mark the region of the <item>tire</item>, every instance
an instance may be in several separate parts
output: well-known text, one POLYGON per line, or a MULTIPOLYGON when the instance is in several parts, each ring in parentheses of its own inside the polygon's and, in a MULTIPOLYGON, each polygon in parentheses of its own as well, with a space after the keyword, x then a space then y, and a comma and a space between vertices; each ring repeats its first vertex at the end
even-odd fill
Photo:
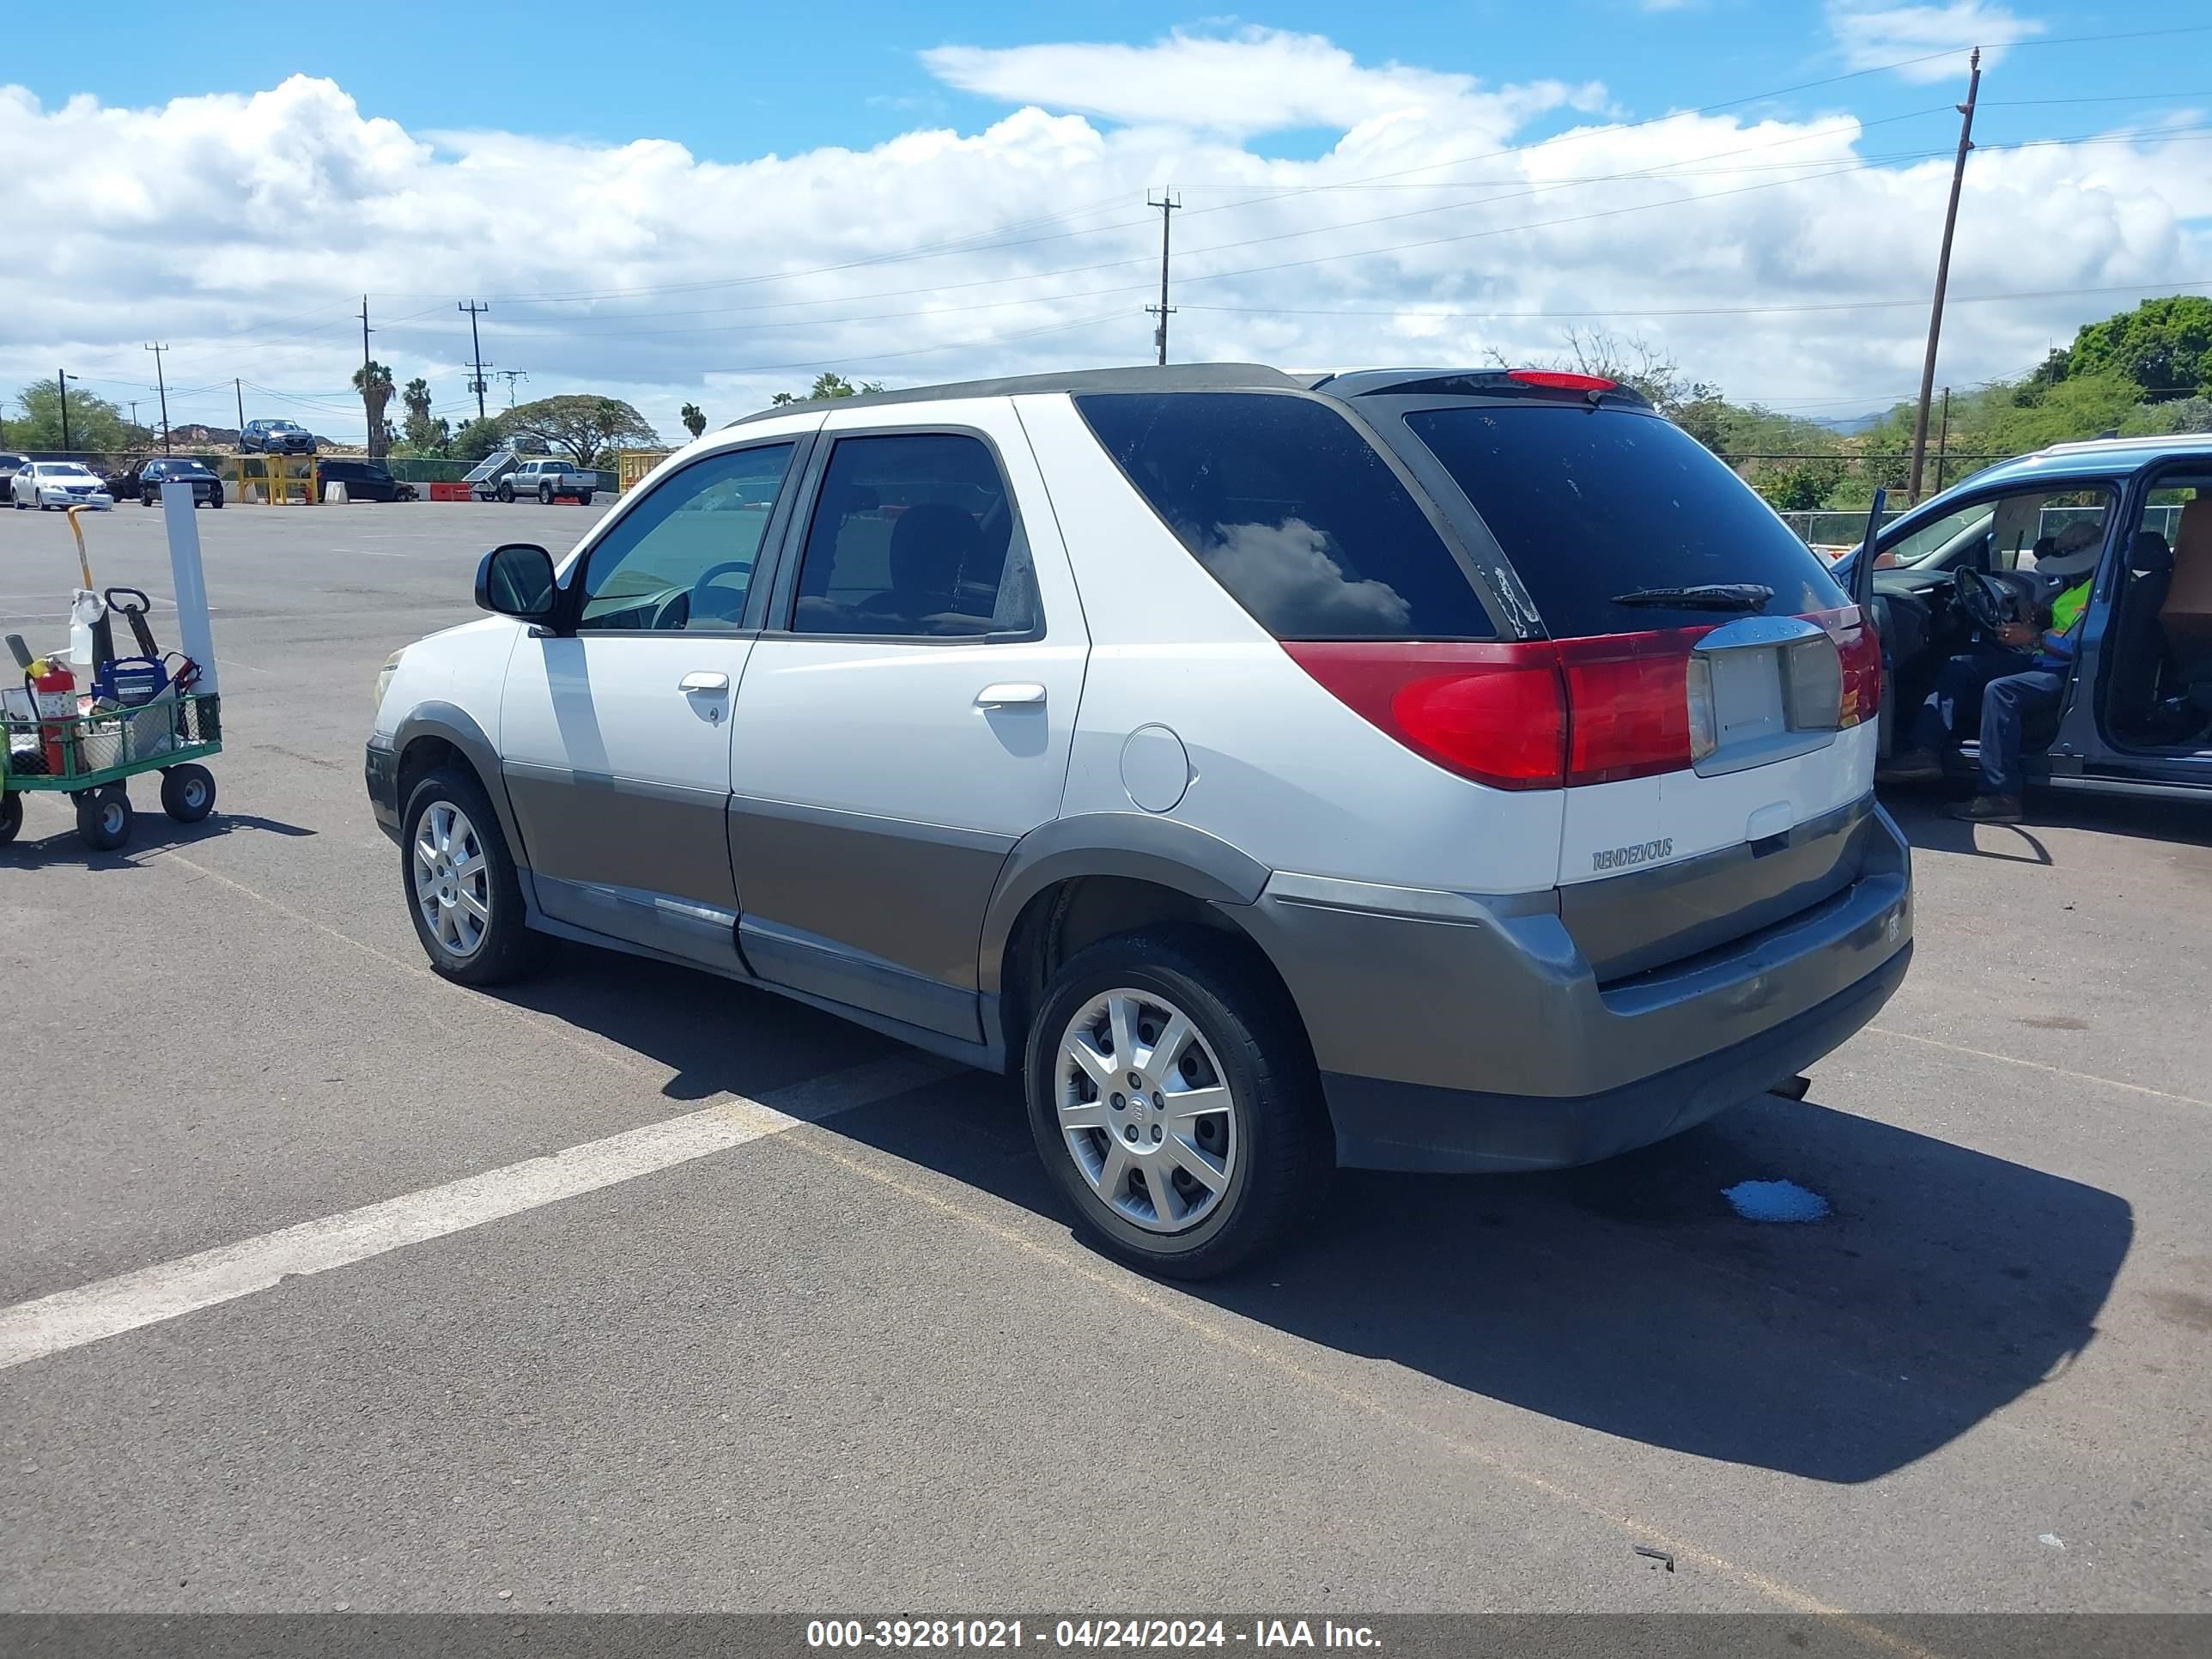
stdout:
POLYGON ((210 491, 208 504, 211 509, 222 509, 225 504, 224 497, 220 490, 210 491))
POLYGON ((580 506, 587 507, 592 504, 593 492, 587 490, 581 493, 578 498, 580 506))
POLYGON ((156 505, 158 498, 157 492, 151 489, 141 489, 141 505, 150 508, 156 505))
POLYGON ((538 491, 538 496, 541 505, 549 506, 553 504, 555 498, 555 493, 552 486, 549 483, 540 483, 538 491))
POLYGON ((78 796, 76 804, 77 830, 80 840, 90 851, 105 852, 118 849, 129 841, 135 815, 125 788, 118 782, 78 796))
POLYGON ((528 929, 516 870, 491 804, 472 774, 450 767, 429 772, 413 789, 403 814, 399 866, 404 899, 434 971, 459 983, 482 988, 512 982, 538 971, 550 953, 550 939, 528 929), (431 856, 418 856, 418 845, 433 849, 431 856))
POLYGON ((185 763, 163 769, 160 796, 163 811, 174 822, 188 824, 203 822, 213 811, 217 793, 214 776, 205 767, 194 763, 185 763))
POLYGON ((1110 938, 1077 954, 1054 975, 1028 1033, 1024 1087, 1033 1138, 1050 1176, 1067 1196, 1081 1234, 1110 1255, 1156 1275, 1195 1280, 1227 1272, 1273 1247, 1316 1207, 1333 1170, 1334 1143, 1309 1045, 1288 997, 1241 949, 1201 931, 1170 929, 1110 938), (1116 1089, 1132 1073, 1097 1070, 1098 1059, 1112 1060, 1114 1006, 1121 1000, 1145 1090, 1116 1089), (1174 1116, 1176 1090, 1148 1087, 1181 1078, 1182 1092, 1225 1088, 1224 1107, 1203 1115, 1174 1116), (1149 1042, 1166 1037, 1177 1014, 1191 1030, 1156 1078, 1149 1042), (1066 1048, 1090 1023, 1091 1064, 1078 1064, 1066 1048), (1153 1178, 1165 1175, 1169 1214, 1163 1217, 1153 1178), (1194 1180, 1194 1152, 1218 1184, 1194 1180), (1077 1112, 1098 1121, 1070 1128, 1066 1119, 1077 1112), (1179 1139, 1183 1152, 1146 1153, 1179 1139), (1101 1183, 1131 1168, 1111 1194, 1101 1183))
POLYGON ((511 483, 501 481, 496 487, 495 494, 498 500, 503 503, 513 503, 515 499, 515 492, 511 483))
POLYGON ((18 793, 10 791, 0 794, 0 845, 5 845, 15 840, 20 831, 23 819, 22 796, 18 793))

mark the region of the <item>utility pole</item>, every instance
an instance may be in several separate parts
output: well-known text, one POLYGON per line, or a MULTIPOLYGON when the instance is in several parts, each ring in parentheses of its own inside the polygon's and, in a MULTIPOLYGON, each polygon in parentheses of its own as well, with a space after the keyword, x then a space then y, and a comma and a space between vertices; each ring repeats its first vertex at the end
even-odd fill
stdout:
POLYGON ((485 417, 484 394, 486 388, 484 372, 487 366, 482 360, 477 324, 478 316, 489 311, 489 305, 471 301, 465 304, 457 304, 457 310, 468 313, 471 318, 474 377, 470 386, 478 402, 480 421, 485 417))
POLYGON ((1168 305, 1170 273, 1171 213, 1182 205, 1170 190, 1164 192, 1157 201, 1148 193, 1147 206, 1157 208, 1162 212, 1163 226, 1160 282, 1160 298, 1158 305, 1146 309, 1158 317, 1156 332, 1157 362, 1164 367, 1168 362, 1168 319, 1174 308, 1168 305))
POLYGON ((163 449, 165 455, 170 453, 169 425, 166 404, 166 386, 162 366, 162 356, 169 347, 162 343, 149 343, 143 348, 155 354, 157 374, 157 386, 161 400, 163 449))
POLYGON ((1948 416, 1951 389, 1946 386, 1942 392, 1942 411, 1934 487, 1936 493, 1941 494, 1944 486, 1948 444, 1948 416))
POLYGON ((1939 339, 1956 219, 1966 157, 1972 146, 1971 137, 1980 76, 1978 47, 1970 54, 1970 82, 1966 103, 1957 106, 1963 118, 1944 223, 1922 378, 1917 408, 1913 450, 1908 490, 1909 504, 1919 501, 1939 339))
POLYGON ((371 381, 373 378, 373 361, 370 356, 370 335, 372 331, 368 319, 368 297, 364 294, 361 314, 363 343, 362 393, 364 400, 366 444, 367 453, 373 460, 380 456, 378 421, 371 397, 371 381))
POLYGON ((527 371, 497 370, 508 382, 510 410, 515 406, 515 387, 517 381, 528 378, 527 371))
POLYGON ((129 400, 129 405, 131 411, 131 424, 135 432, 138 426, 137 413, 139 400, 129 400))
POLYGON ((65 370, 58 370, 58 381, 61 394, 61 422, 64 453, 68 453, 70 449, 70 440, 66 382, 68 378, 65 370))
POLYGON ((241 434, 246 424, 243 414, 242 396, 242 386, 240 379, 234 377, 234 385, 239 425, 241 434))

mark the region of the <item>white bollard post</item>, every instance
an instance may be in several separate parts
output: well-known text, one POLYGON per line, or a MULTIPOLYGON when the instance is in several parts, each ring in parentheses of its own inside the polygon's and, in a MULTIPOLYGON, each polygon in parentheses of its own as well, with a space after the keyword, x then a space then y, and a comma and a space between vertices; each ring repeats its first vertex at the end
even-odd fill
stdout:
POLYGON ((203 570, 193 492, 189 487, 161 492, 172 567, 173 594, 179 614, 179 649, 200 667, 200 678, 195 690, 206 694, 219 694, 217 665, 213 646, 210 614, 203 570))
POLYGON ((348 488, 346 484, 341 482, 332 482, 325 483, 322 500, 325 505, 344 505, 349 503, 348 488))

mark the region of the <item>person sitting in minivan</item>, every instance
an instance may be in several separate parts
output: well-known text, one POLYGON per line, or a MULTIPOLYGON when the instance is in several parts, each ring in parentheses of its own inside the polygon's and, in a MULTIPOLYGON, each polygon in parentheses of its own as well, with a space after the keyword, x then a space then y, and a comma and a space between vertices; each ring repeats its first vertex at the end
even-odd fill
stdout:
POLYGON ((1961 740, 1978 698, 1978 793, 1953 810, 1953 815, 1970 822, 2018 823, 2022 816, 2022 732, 2028 718, 2058 708, 2072 665, 2079 624, 2086 613, 2103 533, 2100 523, 2070 524, 2057 538, 2052 552, 2039 558, 2035 573, 2065 584, 2034 621, 2008 623, 1996 642, 1984 642, 1948 660, 1916 718, 1906 748, 1881 773, 1886 781, 1938 780, 1943 776, 1942 752, 1961 740))

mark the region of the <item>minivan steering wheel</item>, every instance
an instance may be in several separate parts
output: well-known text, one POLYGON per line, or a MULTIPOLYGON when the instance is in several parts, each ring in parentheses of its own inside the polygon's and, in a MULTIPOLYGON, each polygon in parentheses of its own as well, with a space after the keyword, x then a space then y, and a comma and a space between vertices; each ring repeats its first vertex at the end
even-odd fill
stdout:
POLYGON ((2009 623, 2010 599, 2005 591, 1984 573, 1962 566, 1953 574, 1957 601, 1975 624, 1994 636, 2009 623))

